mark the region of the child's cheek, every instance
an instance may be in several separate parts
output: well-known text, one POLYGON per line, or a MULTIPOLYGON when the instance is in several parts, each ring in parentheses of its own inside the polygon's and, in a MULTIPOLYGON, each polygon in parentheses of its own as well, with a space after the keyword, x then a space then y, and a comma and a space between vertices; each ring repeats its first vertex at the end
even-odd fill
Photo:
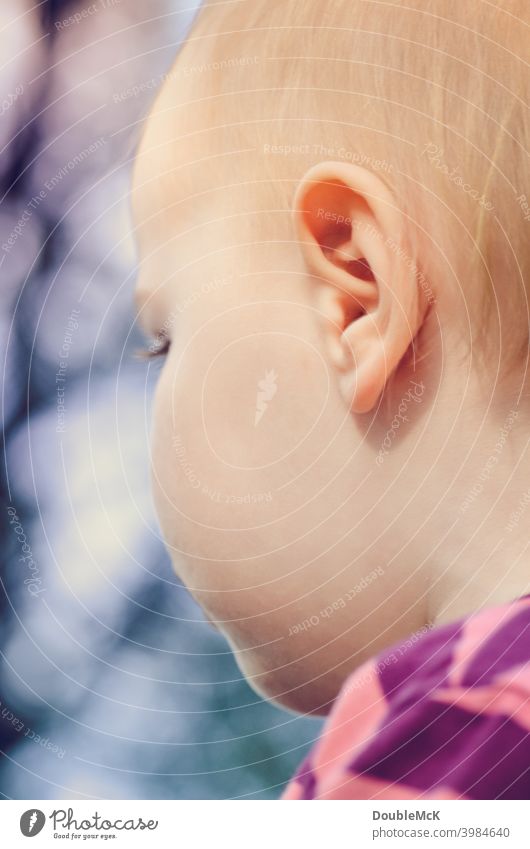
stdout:
POLYGON ((194 541, 205 546, 212 530, 229 532, 222 547, 236 554, 252 530, 254 537, 272 522, 284 520, 293 507, 292 499, 305 500, 312 494, 306 488, 319 485, 316 474, 303 488, 295 485, 301 474, 315 467, 323 448, 335 434, 325 424, 330 390, 328 369, 314 341, 299 327, 288 322, 282 305, 246 304, 235 311, 204 323, 193 321, 194 330, 173 344, 160 379, 155 403, 153 456, 157 502, 173 533, 180 526, 192 535, 192 539, 179 540, 184 547, 194 541), (191 531, 194 524, 201 534, 191 531))

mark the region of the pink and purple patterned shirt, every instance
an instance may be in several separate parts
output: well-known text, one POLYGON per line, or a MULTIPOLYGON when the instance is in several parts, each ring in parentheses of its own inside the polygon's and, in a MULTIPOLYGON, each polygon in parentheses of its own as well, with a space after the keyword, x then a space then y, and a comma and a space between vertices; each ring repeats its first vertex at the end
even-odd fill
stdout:
POLYGON ((530 595, 511 603, 482 610, 466 619, 417 634, 401 645, 387 650, 360 667, 346 682, 337 699, 320 738, 285 790, 283 799, 394 799, 530 799, 530 595))

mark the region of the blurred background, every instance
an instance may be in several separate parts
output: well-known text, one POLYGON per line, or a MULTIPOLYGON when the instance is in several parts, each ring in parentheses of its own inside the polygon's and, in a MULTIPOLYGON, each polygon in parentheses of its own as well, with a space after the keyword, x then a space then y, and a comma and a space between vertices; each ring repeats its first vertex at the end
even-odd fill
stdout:
POLYGON ((136 257, 130 231, 128 196, 131 166, 143 121, 197 10, 195 0, 100 0, 29 2, 10 0, 0 6, 0 345, 3 367, 1 416, 3 427, 1 539, 0 794, 13 799, 110 798, 275 798, 318 734, 319 722, 286 713, 260 700, 243 681, 223 638, 210 628, 173 574, 160 540, 149 491, 148 448, 150 403, 157 370, 134 356, 143 339, 135 326, 132 302, 136 257))

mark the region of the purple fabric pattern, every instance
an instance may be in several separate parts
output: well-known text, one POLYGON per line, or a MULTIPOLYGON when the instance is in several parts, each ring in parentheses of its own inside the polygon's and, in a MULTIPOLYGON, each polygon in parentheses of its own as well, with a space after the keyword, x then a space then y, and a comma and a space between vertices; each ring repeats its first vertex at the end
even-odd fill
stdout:
POLYGON ((321 737, 286 790, 284 799, 530 799, 530 597, 525 597, 511 603, 482 610, 458 622, 436 628, 385 651, 351 675, 334 705, 321 737))

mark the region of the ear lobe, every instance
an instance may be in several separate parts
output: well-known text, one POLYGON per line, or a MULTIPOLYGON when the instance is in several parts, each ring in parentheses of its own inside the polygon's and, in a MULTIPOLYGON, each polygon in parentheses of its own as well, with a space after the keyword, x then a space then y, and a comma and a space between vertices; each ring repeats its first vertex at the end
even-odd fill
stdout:
POLYGON ((415 337, 421 323, 419 285, 408 253, 403 247, 406 243, 403 218, 389 189, 377 175, 354 165, 330 162, 318 164, 307 172, 297 190, 294 212, 300 244, 307 269, 315 281, 318 307, 323 319, 330 357, 338 373, 339 387, 348 406, 355 413, 368 413, 376 404, 388 381, 415 337))

